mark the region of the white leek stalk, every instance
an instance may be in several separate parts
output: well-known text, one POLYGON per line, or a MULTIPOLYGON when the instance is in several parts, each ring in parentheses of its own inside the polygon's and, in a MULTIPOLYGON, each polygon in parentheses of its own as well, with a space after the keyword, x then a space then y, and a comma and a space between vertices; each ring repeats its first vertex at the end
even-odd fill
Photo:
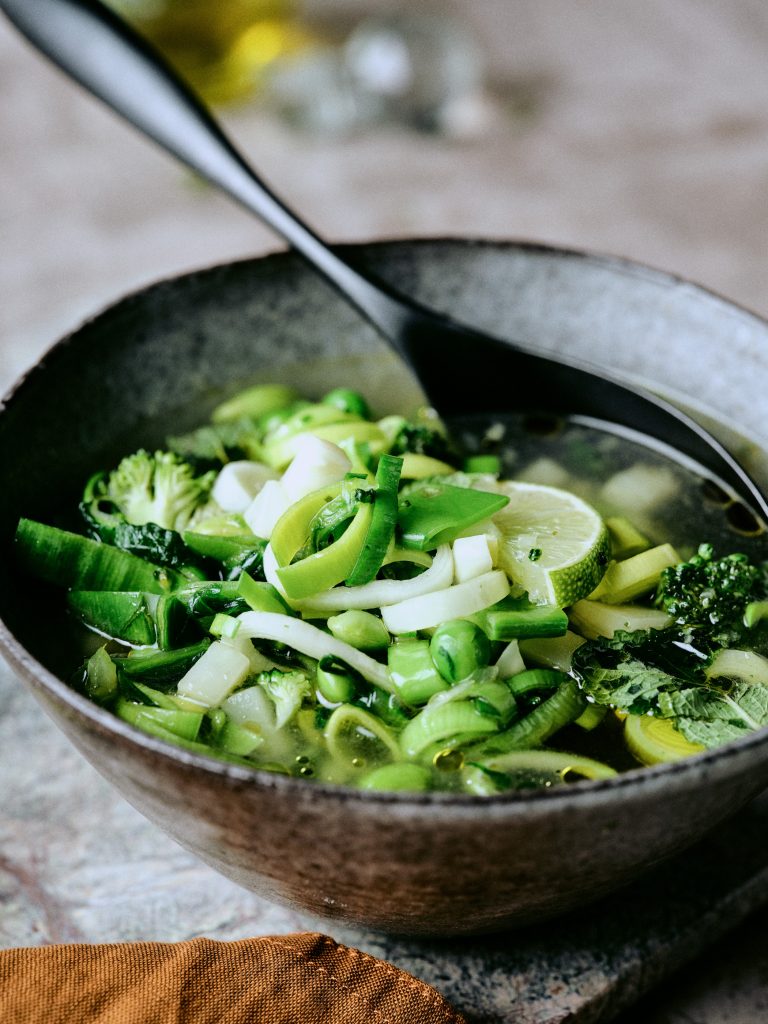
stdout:
POLYGON ((768 685, 768 660, 755 652, 729 648, 718 651, 705 673, 707 679, 722 677, 732 678, 746 683, 768 685))
POLYGON ((350 460, 339 446, 310 434, 301 436, 297 443, 296 454, 281 478, 281 485, 290 502, 295 503, 309 493, 342 480, 352 467, 350 460))
POLYGON ((498 659, 495 666, 501 679, 507 679, 525 670, 526 666, 517 640, 512 640, 504 649, 498 659))
POLYGON ((184 675, 178 684, 177 691, 178 695, 189 701, 207 708, 216 707, 235 689, 245 681, 251 670, 250 662, 247 656, 233 646, 217 641, 212 644, 184 675))
POLYGON ((257 537, 269 539, 277 522, 291 503, 279 480, 271 480, 266 482, 249 506, 245 509, 243 516, 248 526, 257 537))
POLYGON ((509 580, 504 572, 496 570, 462 583, 422 596, 412 598, 382 609, 382 618, 389 631, 395 635, 430 628, 452 619, 465 618, 494 604, 508 595, 510 591, 509 580))
POLYGON ((396 692, 389 671, 386 667, 348 644, 333 637, 309 623, 294 617, 271 612, 259 612, 250 611, 237 616, 241 624, 240 634, 257 639, 265 639, 283 643, 300 652, 318 660, 327 656, 332 656, 344 662, 370 682, 390 693, 396 692))
POLYGON ((469 537, 458 537, 453 544, 453 553, 456 581, 460 583, 492 571, 493 567, 493 560, 487 537, 483 534, 469 537))
POLYGON ((244 512, 248 507, 267 481, 276 479, 278 474, 268 466, 257 462, 246 460, 241 460, 227 463, 218 474, 212 488, 212 497, 224 511, 239 513, 244 512))

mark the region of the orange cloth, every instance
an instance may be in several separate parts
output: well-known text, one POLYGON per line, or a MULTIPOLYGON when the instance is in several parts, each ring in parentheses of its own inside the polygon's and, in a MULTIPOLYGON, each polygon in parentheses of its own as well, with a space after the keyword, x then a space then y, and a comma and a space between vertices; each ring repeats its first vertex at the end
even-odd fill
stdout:
POLYGON ((0 951, 0 1020, 5 1024, 466 1024, 434 989, 391 965, 320 934, 309 933, 222 942, 201 938, 179 943, 74 944, 0 951))

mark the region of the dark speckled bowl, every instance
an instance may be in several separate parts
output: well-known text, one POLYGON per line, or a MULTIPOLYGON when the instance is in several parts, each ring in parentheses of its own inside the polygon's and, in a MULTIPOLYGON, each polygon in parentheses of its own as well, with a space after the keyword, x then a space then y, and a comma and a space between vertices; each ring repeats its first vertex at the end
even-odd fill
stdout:
MULTIPOLYGON (((165 432, 202 420, 215 400, 256 379, 286 380, 315 394, 336 381, 361 385, 379 410, 409 405, 413 392, 406 375, 351 310, 294 257, 283 255, 217 268, 165 282, 121 301, 58 344, 10 394, 0 415, 2 585, 0 592, 3 652, 76 746, 139 810, 208 863, 249 889, 321 915, 394 932, 444 934, 489 931, 555 914, 603 894, 693 841, 768 785, 768 732, 675 765, 630 772, 614 780, 550 791, 490 798, 363 793, 240 768, 188 753, 134 730, 68 689, 61 673, 71 653, 52 625, 57 616, 32 616, 23 585, 12 577, 11 538, 19 515, 49 519, 74 498, 87 475, 125 450, 158 441, 165 432)), ((355 255, 407 292, 496 333, 575 353, 662 384, 668 394, 695 395, 697 405, 765 442, 764 396, 768 380, 768 324, 690 284, 627 262, 516 244, 440 241, 360 246, 355 255)))

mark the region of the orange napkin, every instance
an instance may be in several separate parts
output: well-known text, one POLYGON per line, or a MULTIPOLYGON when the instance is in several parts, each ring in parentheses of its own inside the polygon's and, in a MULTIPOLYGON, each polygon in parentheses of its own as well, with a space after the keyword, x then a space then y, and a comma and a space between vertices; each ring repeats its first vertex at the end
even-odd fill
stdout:
POLYGON ((0 1021, 10 1024, 370 1024, 466 1024, 434 989, 391 965, 320 934, 309 933, 222 942, 201 938, 179 943, 74 944, 0 951, 0 1021))

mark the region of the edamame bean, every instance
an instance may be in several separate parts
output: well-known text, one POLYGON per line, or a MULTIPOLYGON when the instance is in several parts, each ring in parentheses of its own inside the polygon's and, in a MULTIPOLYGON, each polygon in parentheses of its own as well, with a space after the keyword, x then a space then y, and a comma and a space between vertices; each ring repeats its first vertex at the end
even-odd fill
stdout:
POLYGON ((385 650, 389 643, 389 634, 386 627, 381 619, 369 612, 360 610, 349 610, 329 618, 327 624, 332 634, 338 639, 362 651, 385 650))
POLYGON ((322 661, 318 666, 316 674, 317 687, 321 695, 331 704, 340 704, 352 701, 356 693, 356 684, 352 676, 335 665, 323 667, 322 661))
POLYGON ((430 654, 439 673, 448 683, 456 683, 466 678, 477 670, 487 666, 490 659, 490 643, 482 629, 469 620, 452 620, 437 627, 430 642, 430 654))
POLYGON ((431 775, 428 769, 420 765, 407 762, 400 762, 382 766, 371 771, 359 784, 361 789, 390 791, 424 791, 430 789, 431 775))
POLYGON ((348 388, 336 388, 326 394, 322 399, 322 404, 334 406, 344 411, 358 416, 362 419, 370 420, 371 414, 367 401, 360 393, 348 388))

